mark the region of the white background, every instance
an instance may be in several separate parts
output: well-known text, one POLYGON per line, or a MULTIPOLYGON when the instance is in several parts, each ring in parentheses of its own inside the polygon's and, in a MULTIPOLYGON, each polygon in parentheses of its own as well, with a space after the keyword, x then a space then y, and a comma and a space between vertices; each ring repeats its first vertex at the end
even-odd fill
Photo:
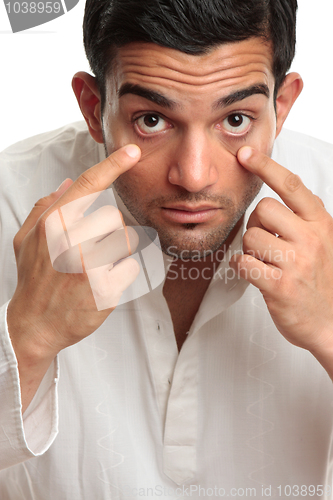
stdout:
MULTIPOLYGON (((1 110, 0 151, 11 144, 26 137, 62 126, 67 123, 82 119, 71 86, 71 78, 76 71, 89 69, 84 53, 82 39, 82 23, 85 0, 80 0, 79 4, 67 14, 44 25, 20 33, 12 34, 4 5, 0 0, 0 59, 1 63, 0 82, 1 110)), ((326 141, 333 142, 333 47, 332 37, 333 0, 299 0, 297 56, 292 67, 292 71, 298 71, 304 79, 305 87, 286 124, 288 128, 309 134, 326 141)))

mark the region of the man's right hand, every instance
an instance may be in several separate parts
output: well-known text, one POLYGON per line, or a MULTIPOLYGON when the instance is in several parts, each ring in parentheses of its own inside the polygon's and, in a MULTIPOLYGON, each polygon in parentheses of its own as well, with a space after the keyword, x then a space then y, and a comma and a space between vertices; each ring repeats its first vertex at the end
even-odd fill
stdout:
MULTIPOLYGON (((114 307, 102 310, 97 309, 88 278, 86 273, 77 274, 57 272, 52 266, 46 238, 45 220, 55 211, 71 202, 106 189, 124 172, 133 167, 140 160, 140 149, 134 145, 129 145, 118 150, 106 159, 83 173, 76 181, 66 180, 57 191, 38 201, 14 239, 14 244, 18 273, 18 281, 16 290, 8 308, 7 318, 9 332, 18 362, 20 377, 23 412, 28 406, 48 368, 57 354, 63 349, 80 341, 92 333, 103 323, 114 307)), ((124 290, 135 280, 139 271, 137 262, 132 259, 126 259, 112 269, 112 265, 103 267, 97 278, 102 281, 100 288, 102 294, 112 297, 111 303, 116 304, 124 290)), ((84 230, 84 219, 80 219, 80 231, 84 230)), ((110 232, 114 230, 114 221, 110 220, 110 232)))

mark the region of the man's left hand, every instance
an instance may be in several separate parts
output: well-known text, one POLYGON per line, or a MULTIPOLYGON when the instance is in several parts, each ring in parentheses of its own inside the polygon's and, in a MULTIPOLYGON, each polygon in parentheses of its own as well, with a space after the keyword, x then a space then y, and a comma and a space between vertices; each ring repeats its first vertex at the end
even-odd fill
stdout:
POLYGON ((304 185, 300 178, 265 155, 248 147, 242 147, 238 153, 238 160, 243 167, 259 177, 279 195, 285 205, 272 198, 265 198, 260 201, 250 217, 243 240, 244 254, 235 256, 230 263, 240 276, 260 289, 272 318, 278 329, 287 340, 312 352, 332 376, 333 372, 333 219, 325 209, 323 202, 304 185))

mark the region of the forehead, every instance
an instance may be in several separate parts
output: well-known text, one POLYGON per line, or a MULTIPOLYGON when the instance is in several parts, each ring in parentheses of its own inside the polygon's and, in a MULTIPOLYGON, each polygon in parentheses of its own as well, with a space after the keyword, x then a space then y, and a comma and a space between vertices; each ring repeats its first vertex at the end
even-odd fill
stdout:
POLYGON ((136 84, 155 90, 165 90, 174 95, 202 96, 217 92, 227 94, 231 91, 254 84, 265 84, 272 89, 274 85, 274 78, 272 72, 272 55, 271 44, 259 38, 254 38, 245 41, 221 45, 202 55, 189 55, 182 52, 153 44, 143 43, 132 43, 122 47, 118 50, 113 67, 112 78, 107 79, 107 89, 111 84, 116 93, 124 83, 136 84))

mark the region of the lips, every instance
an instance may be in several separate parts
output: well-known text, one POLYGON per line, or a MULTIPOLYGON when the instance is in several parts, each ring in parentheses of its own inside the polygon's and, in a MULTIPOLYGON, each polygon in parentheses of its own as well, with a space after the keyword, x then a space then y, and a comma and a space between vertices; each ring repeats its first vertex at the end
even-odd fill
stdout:
POLYGON ((177 210, 187 212, 199 212, 209 210, 214 210, 218 208, 208 205, 195 206, 183 205, 173 205, 171 206, 166 206, 162 208, 164 209, 177 210))
POLYGON ((170 221, 181 223, 200 223, 207 222, 211 220, 216 217, 220 209, 215 207, 205 205, 199 206, 178 205, 174 205, 169 207, 162 207, 162 213, 163 217, 170 221))

